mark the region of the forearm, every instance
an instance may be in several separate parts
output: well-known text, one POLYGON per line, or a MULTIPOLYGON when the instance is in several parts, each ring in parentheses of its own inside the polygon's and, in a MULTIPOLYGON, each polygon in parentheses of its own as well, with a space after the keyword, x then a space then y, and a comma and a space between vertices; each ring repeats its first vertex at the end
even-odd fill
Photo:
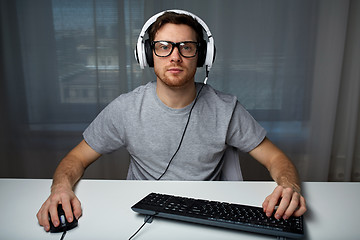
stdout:
POLYGON ((74 149, 70 151, 60 163, 57 168, 55 172, 53 177, 52 192, 56 189, 72 190, 77 181, 81 178, 84 173, 85 169, 92 163, 102 155, 94 151, 83 139, 74 149))
POLYGON ((84 173, 85 169, 85 168, 82 164, 76 157, 69 154, 61 161, 56 170, 53 176, 53 182, 51 188, 52 192, 53 191, 58 188, 64 188, 70 190, 72 190, 77 181, 81 178, 84 173))
POLYGON ((295 167, 292 163, 289 158, 288 158, 283 154, 282 154, 275 159, 274 159, 268 169, 272 178, 275 180, 277 184, 284 187, 285 188, 289 187, 291 188, 296 192, 300 193, 301 191, 300 181, 299 178, 298 173, 295 167))
POLYGON ((290 187, 295 191, 300 193, 301 188, 300 187, 300 183, 297 171, 295 167, 289 158, 266 137, 261 144, 256 148, 250 152, 250 156, 251 155, 267 168, 272 178, 276 181, 278 185, 285 187, 285 188, 290 187))

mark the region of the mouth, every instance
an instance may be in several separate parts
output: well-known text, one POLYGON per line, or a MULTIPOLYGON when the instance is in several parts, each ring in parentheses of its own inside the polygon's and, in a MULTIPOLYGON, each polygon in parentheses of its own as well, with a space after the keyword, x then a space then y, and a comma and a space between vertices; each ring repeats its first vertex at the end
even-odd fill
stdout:
POLYGON ((181 68, 173 67, 174 68, 169 68, 167 71, 171 73, 176 74, 181 73, 183 70, 181 68))

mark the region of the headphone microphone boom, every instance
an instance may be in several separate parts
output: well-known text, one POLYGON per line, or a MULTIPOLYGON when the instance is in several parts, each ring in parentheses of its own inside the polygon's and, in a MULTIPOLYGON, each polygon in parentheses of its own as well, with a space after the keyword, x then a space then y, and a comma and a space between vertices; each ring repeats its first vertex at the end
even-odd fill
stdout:
POLYGON ((216 51, 213 37, 208 27, 202 19, 195 15, 187 11, 181 10, 167 10, 154 15, 148 19, 143 26, 139 36, 137 42, 134 52, 135 58, 139 64, 141 69, 144 69, 146 66, 153 67, 153 62, 148 60, 152 58, 152 50, 150 46, 149 40, 145 40, 145 35, 150 27, 157 19, 160 16, 167 12, 175 12, 175 13, 188 15, 192 17, 200 24, 207 35, 208 41, 204 40, 205 44, 205 48, 206 50, 203 62, 199 63, 197 67, 201 67, 205 65, 206 71, 206 77, 204 83, 206 84, 209 72, 215 59, 215 53, 216 51))

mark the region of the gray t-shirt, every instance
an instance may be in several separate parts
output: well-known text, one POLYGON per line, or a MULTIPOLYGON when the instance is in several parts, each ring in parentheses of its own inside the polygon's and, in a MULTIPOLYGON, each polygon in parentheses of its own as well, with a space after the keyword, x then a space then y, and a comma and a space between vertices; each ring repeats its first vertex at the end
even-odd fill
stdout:
MULTIPOLYGON (((109 153, 122 147, 126 148, 131 156, 127 179, 156 180, 165 170, 168 163, 178 147, 185 127, 192 104, 182 109, 174 109, 167 107, 156 95, 156 81, 137 88, 131 92, 121 95, 109 104, 95 119, 83 133, 84 139, 95 151, 101 154, 109 153)), ((179 150, 162 179, 167 180, 218 180, 223 162, 221 160, 226 148, 230 146, 235 147, 244 152, 249 152, 261 143, 267 133, 252 117, 237 100, 236 97, 219 92, 206 84, 202 90, 191 114, 190 121, 181 146, 179 150)), ((202 84, 197 83, 196 85, 198 92, 202 84)))

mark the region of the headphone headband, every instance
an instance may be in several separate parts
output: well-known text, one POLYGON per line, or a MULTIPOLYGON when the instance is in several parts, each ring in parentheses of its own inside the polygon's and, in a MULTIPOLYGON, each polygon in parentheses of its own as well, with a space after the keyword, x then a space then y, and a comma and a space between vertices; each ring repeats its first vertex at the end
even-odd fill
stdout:
POLYGON ((214 40, 210 31, 208 27, 202 19, 195 15, 189 12, 182 10, 167 10, 156 14, 147 20, 141 30, 134 53, 135 53, 135 57, 139 64, 141 69, 143 69, 147 66, 149 66, 146 56, 146 52, 145 41, 144 37, 149 28, 157 19, 160 16, 167 12, 175 12, 175 13, 188 15, 192 17, 200 24, 207 35, 208 40, 206 48, 206 55, 204 64, 208 72, 212 66, 213 62, 215 58, 215 47, 214 40))

